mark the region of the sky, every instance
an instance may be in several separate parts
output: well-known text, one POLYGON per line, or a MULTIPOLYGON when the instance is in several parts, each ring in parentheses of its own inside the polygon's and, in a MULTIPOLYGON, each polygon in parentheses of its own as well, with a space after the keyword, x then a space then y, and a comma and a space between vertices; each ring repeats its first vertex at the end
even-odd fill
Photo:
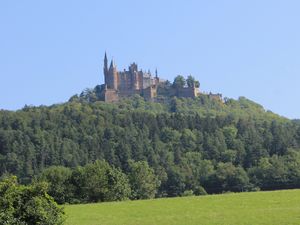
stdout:
POLYGON ((0 0, 0 109, 16 110, 28 105, 48 105, 65 102, 74 94, 78 94, 83 90, 103 83, 103 62, 104 52, 107 51, 109 59, 114 58, 119 70, 127 68, 130 63, 137 62, 140 69, 153 71, 157 68, 159 77, 171 80, 177 75, 193 75, 201 84, 201 91, 217 93, 222 93, 224 97, 235 98, 244 96, 262 105, 267 109, 291 119, 300 118, 300 91, 299 87, 300 83, 300 1, 296 0, 146 0, 80 0, 28 0, 24 1, 0 0))

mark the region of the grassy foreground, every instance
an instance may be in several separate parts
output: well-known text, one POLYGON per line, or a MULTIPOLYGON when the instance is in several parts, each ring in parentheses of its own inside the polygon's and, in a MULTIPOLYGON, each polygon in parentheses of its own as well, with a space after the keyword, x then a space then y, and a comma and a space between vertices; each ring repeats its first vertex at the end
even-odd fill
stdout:
POLYGON ((68 225, 197 225, 201 224, 244 225, 279 225, 300 224, 300 190, 288 190, 284 191, 262 192, 231 194, 215 195, 199 197, 189 197, 136 201, 117 202, 81 205, 66 205, 65 209, 68 217, 66 223, 68 225))

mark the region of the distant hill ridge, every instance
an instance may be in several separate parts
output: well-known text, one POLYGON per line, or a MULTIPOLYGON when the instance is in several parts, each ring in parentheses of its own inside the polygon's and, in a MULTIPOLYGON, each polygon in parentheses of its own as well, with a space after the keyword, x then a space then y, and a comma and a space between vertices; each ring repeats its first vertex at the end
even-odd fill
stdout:
POLYGON ((125 172, 129 161, 146 161, 155 172, 161 185, 156 192, 158 196, 177 196, 188 190, 197 191, 199 186, 203 187, 208 193, 216 193, 224 191, 235 191, 250 190, 254 188, 269 189, 293 188, 298 187, 300 178, 300 152, 300 124, 296 121, 292 121, 266 110, 260 105, 241 96, 238 100, 226 98, 222 101, 212 98, 207 95, 201 95, 194 98, 179 98, 175 96, 162 96, 156 101, 146 101, 141 95, 134 95, 130 97, 121 99, 117 102, 109 103, 97 100, 97 87, 83 92, 70 98, 69 102, 50 106, 31 107, 27 106, 15 112, 5 111, 0 111, 0 175, 10 173, 18 175, 22 183, 27 183, 46 168, 55 165, 73 168, 91 163, 98 159, 103 160, 125 172))

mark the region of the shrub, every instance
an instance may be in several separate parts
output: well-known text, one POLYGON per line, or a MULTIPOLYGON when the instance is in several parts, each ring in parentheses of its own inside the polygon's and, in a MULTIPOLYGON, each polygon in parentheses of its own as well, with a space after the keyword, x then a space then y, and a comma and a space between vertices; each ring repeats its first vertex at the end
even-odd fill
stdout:
POLYGON ((59 207, 53 199, 47 193, 47 187, 46 183, 38 183, 28 186, 19 185, 17 182, 17 177, 13 176, 3 179, 0 183, 0 224, 7 225, 35 225, 39 224, 48 225, 59 225, 63 224, 64 220, 64 213, 63 209, 59 207))
POLYGON ((198 186, 194 192, 196 196, 203 195, 207 195, 207 193, 205 189, 201 186, 199 186, 199 188, 198 186))
POLYGON ((194 196, 194 194, 193 190, 188 190, 184 191, 185 192, 181 195, 184 197, 190 196, 194 196))

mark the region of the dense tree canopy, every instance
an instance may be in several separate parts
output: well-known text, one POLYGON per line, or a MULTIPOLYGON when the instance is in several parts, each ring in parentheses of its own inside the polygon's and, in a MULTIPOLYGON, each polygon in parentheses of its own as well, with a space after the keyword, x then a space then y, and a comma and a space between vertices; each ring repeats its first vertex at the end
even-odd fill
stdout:
POLYGON ((0 110, 0 174, 10 173, 17 175, 22 183, 29 183, 36 178, 49 182, 50 192, 59 203, 68 202, 107 201, 168 196, 177 196, 189 193, 204 193, 203 188, 209 193, 219 193, 225 191, 244 191, 262 189, 295 188, 300 186, 299 158, 300 150, 300 124, 264 110, 261 106, 243 97, 236 100, 226 98, 224 102, 212 99, 205 95, 193 99, 169 98, 159 98, 157 102, 146 102, 141 96, 135 96, 113 104, 95 101, 97 94, 96 90, 87 90, 79 96, 73 96, 68 103, 50 106, 31 107, 27 106, 16 112, 0 110), (141 176, 142 182, 136 178, 141 176))

